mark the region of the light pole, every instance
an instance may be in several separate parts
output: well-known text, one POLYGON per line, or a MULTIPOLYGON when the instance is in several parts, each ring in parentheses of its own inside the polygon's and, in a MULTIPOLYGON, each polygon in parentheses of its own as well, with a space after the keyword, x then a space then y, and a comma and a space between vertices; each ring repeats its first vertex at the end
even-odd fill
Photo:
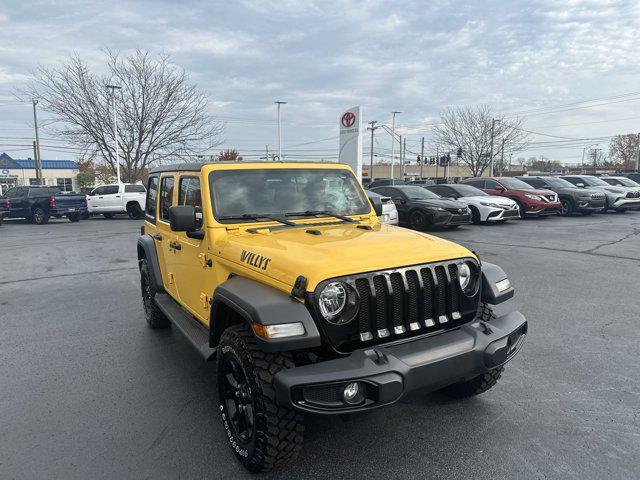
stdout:
POLYGON ((371 126, 370 125, 369 130, 371 130, 371 137, 370 158, 370 167, 369 176, 370 180, 373 180, 373 159, 374 137, 374 132, 378 127, 374 125, 379 122, 375 121, 372 121, 368 122, 371 126))
POLYGON ((121 89, 121 86, 111 85, 106 85, 106 89, 111 91, 112 98, 113 116, 114 128, 113 126, 114 134, 114 151, 116 166, 116 170, 117 180, 118 186, 121 182, 120 169, 119 157, 118 152, 118 141, 117 118, 116 99, 115 95, 115 91, 121 89))
POLYGON ((395 132, 395 119, 396 115, 401 113, 403 112, 397 111, 393 111, 392 114, 392 135, 391 156, 391 178, 393 181, 394 177, 394 161, 395 163, 394 154, 395 132))
POLYGON ((276 101, 274 102, 277 106, 277 112, 278 134, 278 160, 282 162, 282 153, 281 144, 282 140, 281 129, 281 105, 288 103, 284 101, 276 101))
POLYGON ((490 157, 490 177, 493 177, 494 173, 494 160, 493 155, 494 139, 494 135, 495 123, 500 122, 500 120, 498 119, 492 119, 491 128, 491 136, 490 157))

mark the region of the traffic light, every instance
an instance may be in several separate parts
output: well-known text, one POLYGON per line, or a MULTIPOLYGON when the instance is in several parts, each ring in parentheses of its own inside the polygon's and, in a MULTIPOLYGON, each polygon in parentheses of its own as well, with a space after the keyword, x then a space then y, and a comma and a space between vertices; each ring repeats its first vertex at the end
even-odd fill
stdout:
POLYGON ((419 164, 419 166, 422 162, 421 157, 419 154, 417 157, 417 164, 419 164))

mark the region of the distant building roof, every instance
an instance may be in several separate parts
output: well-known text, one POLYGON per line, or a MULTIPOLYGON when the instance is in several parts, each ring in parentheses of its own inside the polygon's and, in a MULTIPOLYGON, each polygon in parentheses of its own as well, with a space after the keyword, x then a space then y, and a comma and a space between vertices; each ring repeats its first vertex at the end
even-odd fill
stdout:
MULTIPOLYGON (((22 159, 14 159, 5 153, 1 153, 0 156, 0 167, 11 169, 35 169, 35 160, 29 159, 24 160, 22 159)), ((42 169, 78 169, 76 161, 65 160, 42 160, 42 169)))

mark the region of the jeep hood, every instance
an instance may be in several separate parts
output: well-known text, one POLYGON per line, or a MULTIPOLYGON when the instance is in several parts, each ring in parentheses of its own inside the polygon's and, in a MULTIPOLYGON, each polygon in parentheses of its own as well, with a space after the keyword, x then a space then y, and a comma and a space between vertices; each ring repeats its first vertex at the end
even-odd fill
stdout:
POLYGON ((222 258, 251 270, 255 273, 268 276, 291 287, 300 274, 307 278, 307 289, 312 290, 320 281, 339 276, 465 257, 475 257, 470 251, 459 245, 434 236, 390 225, 374 225, 371 230, 358 228, 356 224, 344 224, 323 226, 314 221, 314 226, 256 230, 259 233, 250 233, 243 229, 229 233, 226 240, 215 243, 222 258), (309 229, 316 233, 306 233, 309 229))

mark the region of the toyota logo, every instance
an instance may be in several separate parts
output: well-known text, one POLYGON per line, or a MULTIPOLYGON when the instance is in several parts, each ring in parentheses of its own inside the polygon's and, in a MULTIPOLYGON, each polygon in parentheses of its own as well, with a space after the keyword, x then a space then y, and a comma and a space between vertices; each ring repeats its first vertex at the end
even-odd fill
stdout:
POLYGON ((345 112, 341 118, 341 122, 344 127, 348 128, 354 125, 356 119, 356 115, 354 113, 350 112, 345 112))

